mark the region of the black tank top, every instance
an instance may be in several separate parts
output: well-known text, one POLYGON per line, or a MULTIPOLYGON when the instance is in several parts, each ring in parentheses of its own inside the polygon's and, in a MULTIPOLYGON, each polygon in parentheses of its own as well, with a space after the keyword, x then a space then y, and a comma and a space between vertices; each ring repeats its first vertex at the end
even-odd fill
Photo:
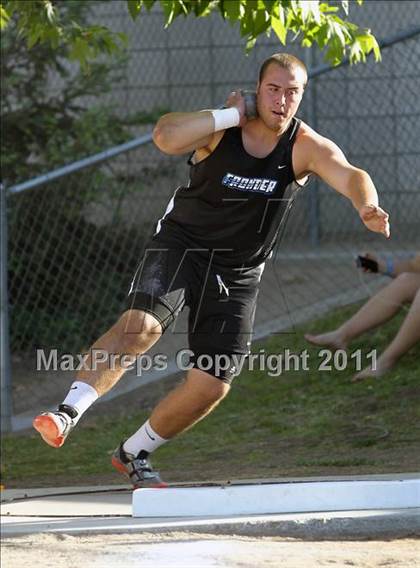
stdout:
POLYGON ((301 186, 296 182, 292 165, 292 150, 300 123, 299 119, 293 118, 289 127, 271 153, 264 158, 254 157, 247 153, 242 142, 242 132, 240 127, 227 129, 215 150, 207 157, 195 165, 188 161, 191 167, 189 185, 178 187, 163 217, 157 224, 155 238, 171 242, 176 241, 188 248, 201 249, 202 257, 213 254, 213 263, 232 267, 257 266, 266 260, 272 250, 283 227, 297 192, 301 186))

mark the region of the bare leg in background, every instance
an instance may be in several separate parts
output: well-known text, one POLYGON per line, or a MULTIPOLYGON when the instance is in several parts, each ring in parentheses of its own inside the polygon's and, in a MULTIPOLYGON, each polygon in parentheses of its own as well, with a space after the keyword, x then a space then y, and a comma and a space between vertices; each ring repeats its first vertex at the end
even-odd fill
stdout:
POLYGON ((380 356, 377 361, 376 369, 367 368, 358 373, 354 376, 353 381, 356 381, 372 377, 380 377, 393 367, 401 357, 412 347, 420 341, 420 288, 416 295, 408 313, 397 334, 390 344, 380 356))
POLYGON ((359 309, 357 313, 348 320, 337 329, 330 332, 318 335, 309 334, 305 334, 305 338, 310 342, 316 345, 323 346, 327 346, 337 349, 345 349, 349 342, 366 332, 383 324, 392 318, 400 310, 404 303, 411 302, 420 286, 420 274, 412 273, 403 273, 381 290, 359 309))

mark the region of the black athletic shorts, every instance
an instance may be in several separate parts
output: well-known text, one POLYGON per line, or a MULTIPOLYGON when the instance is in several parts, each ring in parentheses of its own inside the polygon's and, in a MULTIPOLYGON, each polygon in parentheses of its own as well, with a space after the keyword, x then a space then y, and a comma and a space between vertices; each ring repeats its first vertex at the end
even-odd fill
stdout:
POLYGON ((237 363, 249 355, 260 279, 264 268, 264 264, 251 268, 241 268, 221 267, 214 263, 210 252, 192 250, 153 238, 146 247, 142 259, 134 276, 128 296, 127 309, 138 309, 152 314, 161 324, 163 332, 168 329, 185 306, 190 308, 188 323, 188 345, 191 357, 188 364, 207 372, 229 384, 237 373, 238 368, 237 363))

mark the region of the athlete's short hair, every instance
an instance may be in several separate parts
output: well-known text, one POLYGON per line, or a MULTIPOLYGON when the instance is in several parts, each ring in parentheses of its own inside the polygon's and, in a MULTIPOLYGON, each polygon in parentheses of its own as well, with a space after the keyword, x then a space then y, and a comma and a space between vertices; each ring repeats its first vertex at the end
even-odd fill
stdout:
POLYGON ((281 67, 289 70, 298 67, 303 70, 305 75, 304 88, 307 84, 308 76, 307 69, 305 65, 300 59, 295 56, 291 54, 285 53, 275 53, 265 60, 262 64, 260 68, 259 75, 259 82, 261 83, 265 72, 267 68, 271 63, 275 63, 281 67))

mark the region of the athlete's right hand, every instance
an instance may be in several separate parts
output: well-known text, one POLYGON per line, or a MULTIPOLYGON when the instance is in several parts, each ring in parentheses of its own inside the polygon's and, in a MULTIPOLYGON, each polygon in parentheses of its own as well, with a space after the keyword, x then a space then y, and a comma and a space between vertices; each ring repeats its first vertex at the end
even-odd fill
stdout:
POLYGON ((247 120, 246 115, 246 109, 245 100, 240 91, 241 90, 233 91, 229 95, 224 106, 228 108, 236 107, 240 114, 240 121, 239 126, 242 127, 246 124, 247 120))

